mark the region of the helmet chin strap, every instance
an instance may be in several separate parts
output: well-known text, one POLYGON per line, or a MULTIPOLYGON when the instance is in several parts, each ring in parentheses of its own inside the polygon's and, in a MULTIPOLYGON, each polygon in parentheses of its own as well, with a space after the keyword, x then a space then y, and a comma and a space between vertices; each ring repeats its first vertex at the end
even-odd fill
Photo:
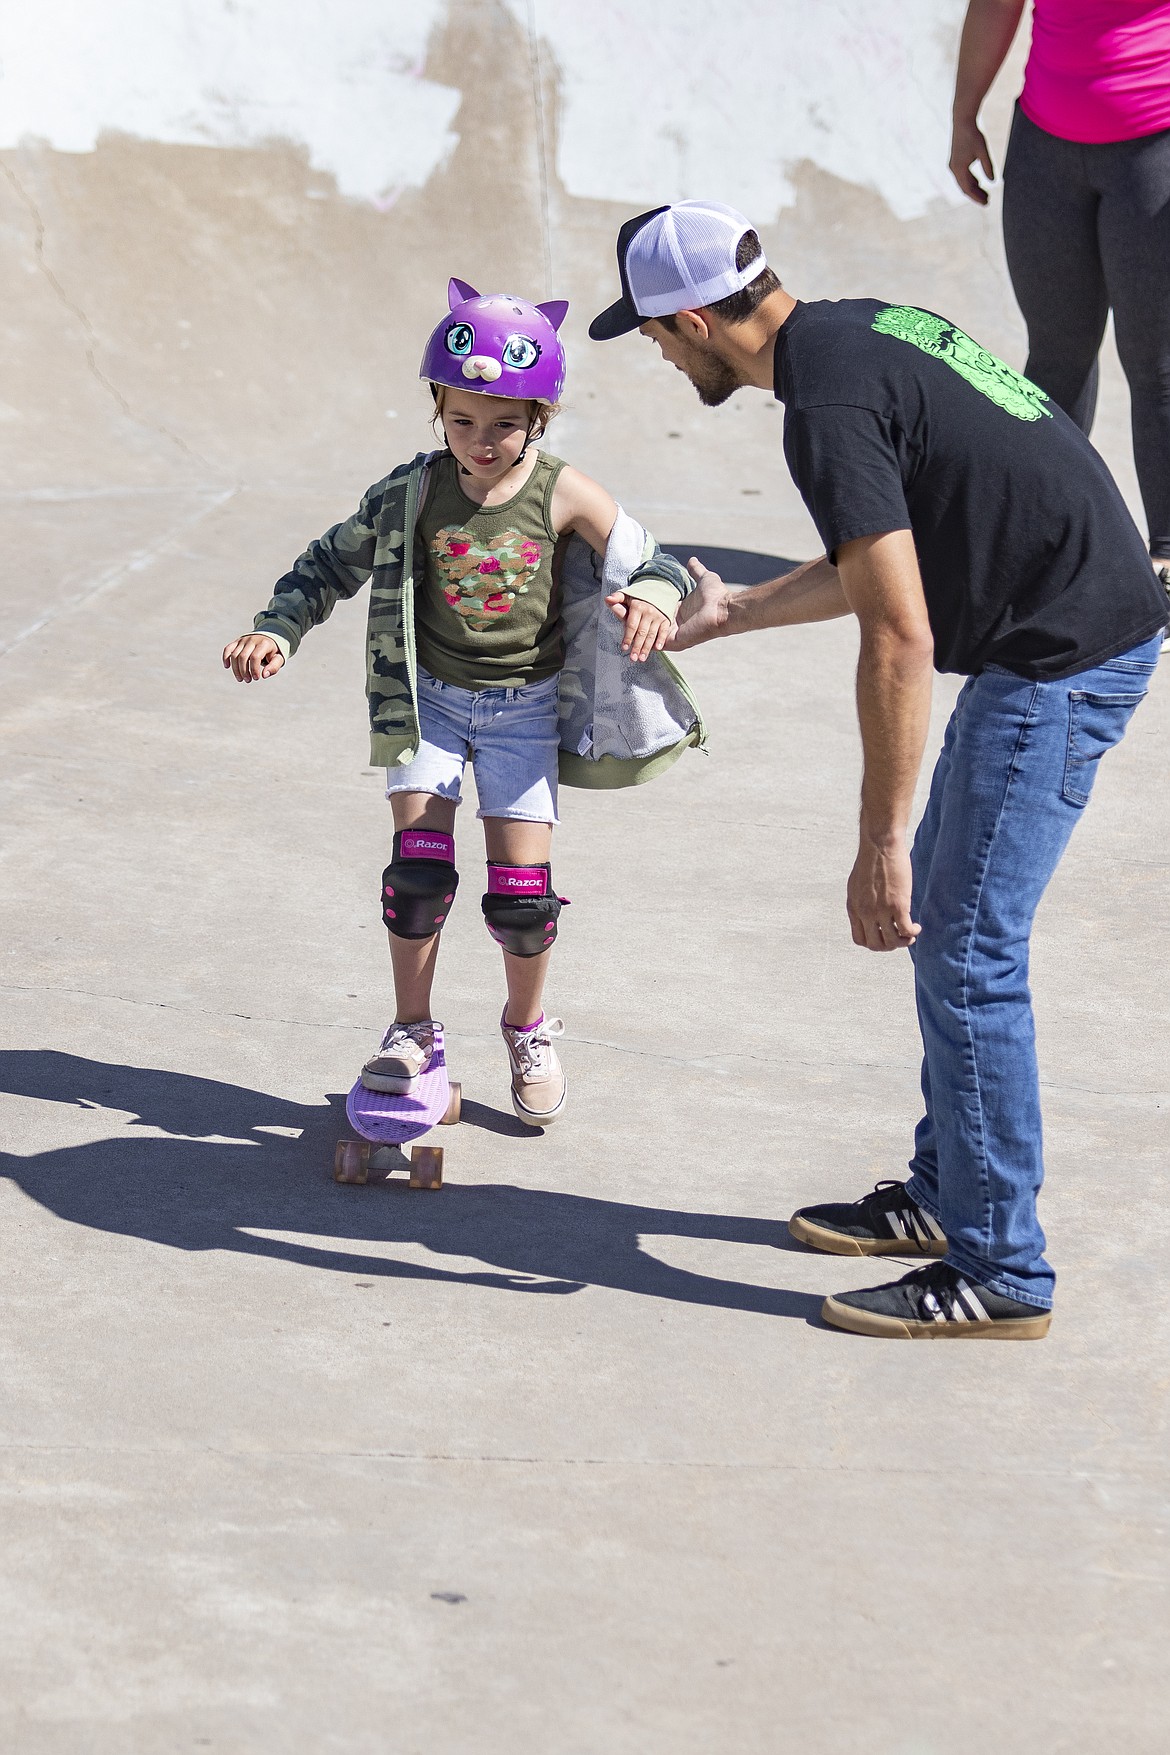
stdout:
POLYGON ((523 447, 516 461, 518 464, 523 461, 533 440, 536 423, 535 418, 529 422, 523 447))

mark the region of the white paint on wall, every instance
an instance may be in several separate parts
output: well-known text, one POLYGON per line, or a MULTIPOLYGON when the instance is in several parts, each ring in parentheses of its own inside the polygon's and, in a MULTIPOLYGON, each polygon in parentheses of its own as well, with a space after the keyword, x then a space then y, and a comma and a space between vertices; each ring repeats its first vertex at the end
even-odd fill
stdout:
MULTIPOLYGON (((916 217, 934 198, 960 199, 945 170, 953 59, 965 0, 717 0, 502 0, 535 49, 555 62, 560 92, 556 169, 569 194, 639 205, 703 194, 731 201, 765 223, 794 198, 792 174, 802 160, 880 193, 898 217, 916 217)), ((241 147, 286 138, 306 146, 312 166, 333 175, 344 195, 384 202, 403 186, 422 186, 452 151, 460 93, 422 75, 428 36, 447 16, 449 0, 9 0, 0 23, 0 148, 33 136, 63 151, 91 151, 105 130, 163 142, 241 147)), ((530 68, 515 69, 527 97, 530 68)))
POLYGON ((344 195, 383 200, 403 186, 421 186, 446 158, 458 138, 450 131, 461 93, 423 78, 422 67, 429 33, 445 14, 444 0, 11 0, 0 23, 0 148, 32 136, 62 151, 89 152, 106 130, 168 143, 241 147, 281 138, 306 146, 312 167, 333 174, 344 195))
POLYGON ((946 169, 954 63, 965 0, 725 0, 506 0, 518 22, 539 35, 554 57, 560 77, 560 132, 556 150, 557 173, 570 195, 642 205, 703 196, 728 201, 765 223, 794 200, 792 173, 802 160, 880 194, 899 218, 917 217, 933 199, 962 200, 946 169))

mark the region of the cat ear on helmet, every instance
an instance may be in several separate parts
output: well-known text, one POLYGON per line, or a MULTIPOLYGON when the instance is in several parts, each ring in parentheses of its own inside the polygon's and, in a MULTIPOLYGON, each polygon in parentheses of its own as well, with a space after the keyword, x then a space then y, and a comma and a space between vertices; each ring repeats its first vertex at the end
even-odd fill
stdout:
POLYGON ((448 288, 449 309, 455 309, 460 303, 478 296, 477 289, 468 283, 453 276, 449 281, 448 288))
POLYGON ((554 330, 558 330, 563 322, 569 308, 569 303, 565 300, 553 300, 538 304, 534 307, 543 314, 550 322, 554 330))

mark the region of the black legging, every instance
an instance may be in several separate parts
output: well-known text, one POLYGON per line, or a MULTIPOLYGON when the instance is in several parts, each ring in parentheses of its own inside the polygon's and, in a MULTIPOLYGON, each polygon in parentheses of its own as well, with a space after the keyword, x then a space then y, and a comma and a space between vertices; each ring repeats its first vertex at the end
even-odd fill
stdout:
POLYGON ((1170 560, 1170 130, 1124 142, 1090 146, 1065 140, 1036 127, 1017 107, 1005 162, 1003 223, 1008 265, 1015 294, 1028 328, 1029 350, 1026 373, 1088 433, 1092 424, 1098 390, 1098 354, 1109 310, 1112 306, 1118 351, 1130 388, 1134 457, 1154 557, 1170 560))

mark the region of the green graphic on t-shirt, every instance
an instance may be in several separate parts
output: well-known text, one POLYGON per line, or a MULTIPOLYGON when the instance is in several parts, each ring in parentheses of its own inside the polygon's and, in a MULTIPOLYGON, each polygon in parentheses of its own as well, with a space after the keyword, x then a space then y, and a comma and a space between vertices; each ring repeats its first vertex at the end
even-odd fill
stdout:
POLYGON ((983 348, 964 332, 940 318, 914 307, 894 306, 880 310, 873 322, 874 331, 892 336, 917 347, 922 351, 945 362, 979 391, 1015 418, 1029 422, 1052 417, 1047 395, 1026 378, 983 348))

